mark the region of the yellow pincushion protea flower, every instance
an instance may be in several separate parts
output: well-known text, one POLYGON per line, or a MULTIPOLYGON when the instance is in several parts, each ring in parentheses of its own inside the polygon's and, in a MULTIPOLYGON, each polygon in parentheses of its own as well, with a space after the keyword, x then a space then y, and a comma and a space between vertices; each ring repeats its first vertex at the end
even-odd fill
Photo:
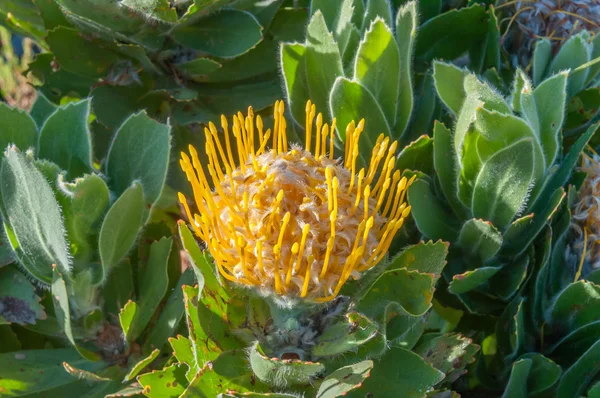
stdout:
POLYGON ((347 126, 344 161, 334 159, 335 118, 331 125, 324 124, 321 113, 315 118, 315 106, 309 101, 306 106, 306 140, 304 148, 287 143, 283 101, 275 103, 274 128, 264 131, 260 116, 255 117, 250 107, 246 117, 239 113, 233 117, 232 136, 226 118, 222 115, 223 141, 213 123, 205 129, 208 164, 202 167, 195 147, 189 146, 190 156, 182 152, 180 164, 192 186, 195 201, 199 214, 192 214, 184 195, 179 192, 179 198, 196 233, 206 244, 222 276, 230 281, 257 288, 263 292, 289 297, 298 297, 315 302, 325 302, 334 298, 349 278, 357 279, 383 259, 395 235, 410 211, 404 200, 407 187, 413 183, 394 170, 397 142, 390 143, 390 138, 380 135, 373 150, 369 167, 356 171, 359 139, 364 127, 364 119, 357 125, 353 122, 347 126), (232 140, 236 145, 236 154, 232 149, 232 140))

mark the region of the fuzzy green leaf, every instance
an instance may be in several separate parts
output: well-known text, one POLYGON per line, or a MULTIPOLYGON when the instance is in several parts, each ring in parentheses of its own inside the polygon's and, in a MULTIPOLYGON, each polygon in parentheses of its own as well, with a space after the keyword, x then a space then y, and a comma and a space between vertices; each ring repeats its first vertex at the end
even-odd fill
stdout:
POLYGON ((309 98, 307 77, 305 67, 305 61, 306 47, 298 43, 282 43, 280 49, 281 67, 286 89, 287 99, 290 106, 291 112, 294 119, 298 124, 303 125, 305 118, 305 110, 306 102, 309 98))
MULTIPOLYGON (((592 49, 583 34, 573 35, 565 42, 561 45, 559 51, 554 58, 549 68, 549 74, 553 74, 566 70, 572 70, 583 64, 587 63, 590 59, 592 49)), ((588 67, 582 71, 571 73, 568 80, 568 91, 570 95, 574 95, 583 89, 589 72, 588 67)))
POLYGON ((23 266, 33 277, 46 284, 50 284, 52 280, 52 264, 56 264, 60 271, 68 275, 70 271, 69 253, 65 239, 63 222, 59 207, 51 188, 46 180, 29 159, 12 146, 6 152, 0 171, 1 195, 2 200, 0 208, 4 221, 4 226, 8 239, 20 262, 23 266))
POLYGON ((458 244, 466 254, 477 259, 482 263, 484 263, 494 257, 499 250, 502 244, 502 236, 498 230, 490 223, 482 220, 475 219, 471 219, 462 226, 458 240, 458 244))
POLYGON ((42 92, 38 92, 35 101, 30 110, 29 114, 34 121, 38 128, 39 131, 47 119, 57 108, 57 106, 48 100, 42 92))
POLYGON ((4 103, 0 103, 0 144, 3 152, 10 144, 16 145, 20 150, 25 151, 32 147, 36 147, 37 137, 37 128, 34 120, 26 113, 16 108, 12 108, 4 103))
POLYGON ((380 18, 375 18, 371 24, 359 46, 354 66, 354 80, 358 82, 372 94, 375 100, 379 105, 389 125, 395 125, 399 85, 400 59, 397 45, 390 27, 380 18))
POLYGON ((532 184, 540 182, 545 173, 546 165, 542 149, 539 138, 525 121, 515 116, 488 110, 484 108, 479 108, 476 110, 475 127, 481 134, 484 139, 480 139, 477 144, 477 150, 480 158, 483 163, 499 150, 504 148, 524 138, 531 138, 534 152, 533 154, 534 166, 533 179, 532 184))
POLYGON ((82 357, 94 361, 100 360, 100 356, 78 345, 75 340, 75 337, 72 330, 71 320, 72 318, 67 287, 63 276, 59 271, 55 265, 53 268, 53 279, 51 287, 52 294, 54 305, 54 309, 55 315, 70 343, 75 347, 82 357))
POLYGON ((143 224, 143 216, 145 208, 142 187, 139 183, 134 182, 117 200, 110 208, 102 224, 99 240, 99 249, 101 261, 105 276, 125 257, 136 241, 139 232, 143 224))
POLYGON ((361 119, 365 118, 365 127, 360 137, 360 141, 359 145, 360 151, 358 156, 362 158, 363 163, 367 163, 370 157, 378 136, 382 134, 389 136, 391 131, 381 108, 371 93, 359 83, 341 77, 336 80, 331 92, 330 103, 332 114, 337 120, 338 132, 342 142, 345 142, 345 127, 353 121, 359 123, 361 119))
POLYGON ((316 396, 318 398, 334 398, 345 394, 350 391, 359 387, 369 375, 374 365, 372 360, 366 360, 361 362, 340 368, 329 375, 324 379, 320 386, 316 396))
POLYGON ((411 117, 413 110, 413 106, 412 67, 412 63, 415 39, 417 34, 418 20, 417 4, 414 0, 407 3, 399 9, 396 19, 396 30, 395 34, 400 55, 399 86, 399 95, 397 99, 397 107, 395 127, 395 134, 398 138, 405 131, 411 117))
POLYGON ((239 56, 249 51, 263 39, 262 28, 254 16, 248 12, 231 9, 225 9, 216 14, 210 16, 195 24, 180 24, 172 31, 172 37, 177 43, 213 56, 225 58, 231 58, 239 56))
POLYGON ((433 160, 434 142, 428 135, 423 135, 414 141, 406 145, 397 156, 396 167, 397 170, 418 170, 427 174, 431 174, 433 170, 433 160))
POLYGON ((435 87, 440 98, 445 105, 452 111, 454 115, 458 115, 466 97, 466 93, 464 87, 464 80, 468 74, 467 70, 458 68, 452 64, 444 63, 436 60, 433 64, 433 75, 435 87))
POLYGON ((534 169, 533 146, 531 139, 523 139, 497 152, 485 162, 477 178, 473 192, 472 210, 475 217, 490 221, 497 227, 502 229, 510 223, 518 212, 524 205, 532 178, 534 169))
MULTIPOLYGON (((535 102, 535 107, 537 114, 537 120, 539 120, 539 130, 536 131, 540 139, 546 160, 546 166, 549 167, 556 159, 559 155, 560 130, 564 119, 566 96, 566 89, 568 73, 564 72, 547 79, 534 90, 533 95, 535 102)), ((523 108, 525 116, 528 120, 535 120, 536 116, 531 115, 531 111, 527 108, 523 108)), ((531 123, 535 130, 536 123, 531 123)))
POLYGON ((546 71, 552 55, 552 45, 549 39, 544 38, 537 41, 535 47, 533 55, 533 65, 532 69, 533 73, 533 82, 536 86, 540 84, 546 75, 546 71))
POLYGON ((392 23, 391 5, 389 0, 367 0, 366 5, 362 28, 363 31, 366 31, 377 18, 382 18, 386 25, 391 27, 393 22, 392 23))
POLYGON ((416 179, 408 190, 408 201, 411 207, 411 214, 415 221, 421 233, 432 239, 442 239, 448 241, 453 241, 458 234, 457 228, 448 221, 448 215, 437 198, 433 194, 429 182, 423 179, 416 179))
POLYGON ((119 195, 131 186, 134 181, 139 181, 143 188, 144 198, 146 206, 154 204, 162 191, 166 178, 169 161, 170 145, 170 126, 158 123, 150 118, 143 112, 129 117, 118 130, 113 140, 109 153, 106 168, 110 188, 119 195))
POLYGON ((453 144, 452 135, 451 131, 445 127, 442 123, 435 121, 433 133, 434 139, 433 143, 434 145, 434 167, 443 193, 454 212, 461 218, 465 218, 467 212, 466 208, 458 198, 458 179, 457 172, 459 166, 453 144))
POLYGON ((38 157, 52 161, 65 170, 70 178, 80 177, 91 169, 92 158, 91 149, 91 138, 88 123, 90 111, 90 100, 85 100, 75 103, 71 103, 57 109, 46 121, 41 129, 38 145, 38 157))
POLYGON ((332 35, 327 28, 323 14, 318 10, 312 17, 307 28, 306 48, 304 65, 308 86, 308 91, 311 99, 317 108, 317 112, 326 113, 329 108, 329 101, 330 93, 334 84, 339 76, 343 76, 343 70, 339 49, 332 35))

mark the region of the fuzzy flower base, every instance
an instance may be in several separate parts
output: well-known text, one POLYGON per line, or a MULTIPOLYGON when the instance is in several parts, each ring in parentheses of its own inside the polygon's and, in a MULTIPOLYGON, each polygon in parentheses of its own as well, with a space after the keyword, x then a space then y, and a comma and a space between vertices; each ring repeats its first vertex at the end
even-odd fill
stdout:
POLYGON ((405 192, 411 182, 394 169, 396 144, 380 135, 373 150, 369 166, 357 170, 360 136, 364 129, 364 121, 347 125, 344 160, 334 159, 335 119, 331 125, 324 124, 321 113, 315 117, 315 107, 309 101, 306 107, 306 140, 304 148, 287 143, 283 102, 275 103, 275 123, 273 131, 264 131, 260 115, 255 118, 251 108, 245 118, 241 113, 233 117, 232 138, 226 118, 221 119, 222 137, 212 123, 205 129, 208 164, 204 168, 194 147, 189 148, 191 157, 182 152, 181 165, 193 187, 194 197, 199 213, 193 215, 183 194, 179 196, 197 235, 205 241, 222 276, 233 282, 258 288, 262 293, 321 302, 332 300, 349 278, 357 279, 384 258, 392 240, 410 211, 405 202, 405 192))

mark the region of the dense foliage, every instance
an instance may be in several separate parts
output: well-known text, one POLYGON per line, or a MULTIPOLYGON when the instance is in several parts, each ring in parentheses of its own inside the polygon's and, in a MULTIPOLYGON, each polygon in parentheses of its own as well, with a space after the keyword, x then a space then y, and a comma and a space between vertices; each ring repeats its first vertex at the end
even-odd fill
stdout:
POLYGON ((0 396, 138 397, 558 397, 600 397, 600 155, 600 8, 594 1, 315 0, 0 0, 0 143, 4 152, 0 164, 0 396))

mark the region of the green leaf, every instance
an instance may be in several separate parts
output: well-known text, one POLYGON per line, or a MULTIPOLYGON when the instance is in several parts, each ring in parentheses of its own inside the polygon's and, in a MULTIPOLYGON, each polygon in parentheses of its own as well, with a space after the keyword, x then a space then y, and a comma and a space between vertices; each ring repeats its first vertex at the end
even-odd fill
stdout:
POLYGON ((380 18, 375 18, 371 24, 359 46, 354 66, 354 79, 370 92, 380 107, 389 125, 394 125, 396 118, 396 111, 398 98, 400 62, 398 49, 391 28, 380 18))
POLYGON ((365 343, 376 335, 377 331, 377 326, 373 322, 363 315, 354 312, 345 315, 347 319, 328 328, 317 338, 316 342, 311 351, 312 356, 316 358, 334 356, 352 350, 365 343))
POLYGON ((59 271, 55 265, 53 268, 53 279, 51 289, 54 305, 54 309, 55 315, 70 343, 75 347, 82 357, 94 361, 101 359, 99 355, 80 346, 76 343, 71 324, 71 320, 72 316, 69 301, 69 296, 66 284, 62 274, 59 271))
POLYGON ((576 129, 586 126, 592 121, 596 119, 600 112, 600 87, 593 87, 586 90, 582 90, 575 96, 569 98, 566 108, 566 115, 563 127, 565 130, 576 129))
POLYGON ((395 269, 384 272, 371 286, 366 294, 356 308, 360 312, 377 320, 383 315, 384 306, 391 302, 396 302, 402 306, 407 315, 416 316, 424 315, 431 306, 434 288, 434 281, 433 274, 427 274, 416 271, 404 269, 395 269))
POLYGON ((423 179, 416 179, 408 189, 408 201, 411 207, 411 214, 415 221, 420 232, 432 239, 442 239, 448 241, 453 241, 458 234, 457 227, 450 222, 447 213, 433 193, 429 182, 423 179))
POLYGON ((135 339, 131 332, 138 312, 138 308, 137 304, 133 301, 129 300, 122 309, 119 315, 119 321, 124 335, 127 342, 130 343, 135 339))
POLYGON ((502 398, 528 398, 527 381, 533 364, 533 360, 525 358, 514 362, 512 368, 509 380, 503 395, 502 398))
POLYGON ((144 111, 129 117, 117 131, 110 149, 106 166, 106 172, 109 179, 109 187, 118 195, 126 191, 137 180, 143 188, 144 198, 146 206, 154 204, 159 197, 165 183, 169 161, 170 145, 170 126, 159 123, 149 118, 144 111))
MULTIPOLYGON (((318 10, 312 17, 307 28, 306 37, 305 66, 304 65, 308 86, 308 90, 311 99, 317 108, 317 112, 325 112, 329 109, 328 105, 331 91, 334 84, 339 76, 343 76, 343 70, 339 49, 332 35, 328 30, 322 13, 318 10)), ((338 119, 338 123, 342 126, 347 126, 338 119)))
POLYGON ((477 259, 483 263, 493 258, 499 250, 502 244, 502 234, 489 222, 477 219, 470 219, 462 226, 458 240, 458 244, 466 254, 477 259))
MULTIPOLYGON (((523 108, 525 116, 530 122, 533 120, 539 120, 539 130, 536 131, 540 139, 544 153, 547 167, 554 163, 555 159, 559 156, 560 131, 564 118, 566 98, 566 86, 568 73, 564 72, 547 79, 536 88, 533 93, 537 115, 537 119, 527 108, 523 108)), ((531 126, 535 128, 537 123, 533 122, 531 126)))
POLYGON ((76 394, 83 397, 90 388, 87 381, 78 379, 65 371, 62 365, 63 362, 67 362, 73 366, 92 372, 107 366, 104 362, 91 362, 82 358, 75 349, 34 349, 0 354, 0 368, 2 368, 2 377, 0 381, 0 391, 7 397, 43 395, 54 396, 65 396, 65 394, 76 394))
MULTIPOLYGON (((186 390, 181 396, 183 398, 190 398, 194 397, 211 398, 217 393, 225 393, 229 391, 234 391, 240 393, 261 392, 265 392, 269 391, 268 387, 262 383, 253 375, 249 368, 248 357, 248 353, 241 350, 237 351, 230 351, 222 353, 212 364, 206 364, 196 375, 186 390)), ((252 359, 252 349, 250 349, 250 362, 252 359)))
POLYGON ((551 318, 553 322, 559 325, 567 326, 571 331, 597 320, 597 315, 600 310, 600 286, 584 280, 580 280, 567 286, 558 296, 551 310, 551 318))
POLYGON ((469 72, 465 69, 461 69, 452 64, 444 63, 437 60, 433 62, 433 75, 435 87, 440 98, 445 105, 451 110, 454 115, 459 115, 461 109, 466 97, 466 94, 464 86, 464 81, 469 72))
POLYGON ((88 127, 88 122, 90 111, 90 99, 68 104, 64 107, 59 107, 46 121, 41 129, 38 145, 38 157, 52 161, 67 172, 70 178, 80 177, 85 173, 90 171, 92 160, 90 131, 88 127))
POLYGON ((462 294, 470 291, 480 286, 486 282, 502 268, 489 266, 487 267, 481 267, 474 270, 465 272, 465 273, 454 275, 449 285, 448 290, 450 293, 457 294, 462 294))
POLYGON ((365 127, 363 132, 360 137, 359 148, 359 156, 362 160, 364 166, 370 158, 378 136, 382 134, 389 136, 391 132, 382 110, 376 100, 368 90, 359 83, 351 81, 343 77, 341 77, 336 80, 331 92, 330 103, 332 114, 337 120, 338 129, 338 133, 342 142, 345 142, 345 127, 353 121, 358 123, 365 117, 365 127))
POLYGON ((143 273, 140 279, 139 292, 137 303, 136 317, 133 326, 133 330, 130 332, 131 340, 135 340, 144 330, 160 304, 167 290, 168 280, 167 266, 172 245, 172 238, 163 238, 151 244, 148 261, 140 271, 143 273))
POLYGON ((35 288, 27 279, 24 275, 12 267, 4 267, 0 269, 0 324, 11 323, 22 325, 31 324, 35 324, 37 319, 46 319, 47 315, 44 311, 44 307, 40 304, 41 298, 36 295, 35 288))
POLYGON ((176 64, 177 69, 181 71, 185 75, 195 81, 202 81, 206 75, 213 73, 221 68, 223 65, 216 61, 209 58, 197 58, 192 60, 176 64))
POLYGON ((169 2, 166 0, 122 0, 121 5, 127 7, 138 13, 142 14, 147 18, 154 20, 159 20, 163 22, 168 22, 173 23, 177 21, 178 17, 175 8, 171 8, 169 2))
POLYGON ((366 0, 366 7, 362 27, 363 31, 367 30, 376 19, 380 18, 384 20, 387 26, 391 27, 393 22, 392 23, 391 5, 389 0, 366 0))
POLYGON ((365 360, 352 365, 349 365, 336 370, 327 376, 323 381, 320 386, 316 396, 318 398, 335 398, 344 395, 348 392, 361 386, 365 379, 369 377, 371 371, 374 365, 372 360, 365 360))
POLYGON ((529 353, 522 356, 520 359, 529 359, 533 362, 531 368, 527 382, 527 390, 530 395, 539 394, 547 392, 553 387, 554 387, 560 378, 562 372, 561 367, 549 359, 538 353, 529 353))
POLYGON ((501 270, 488 281, 488 293, 492 295, 496 295, 507 302, 518 290, 527 277, 527 273, 530 260, 530 257, 526 255, 522 255, 522 256, 515 258, 507 264, 504 265, 501 270))
POLYGON ((187 385, 187 381, 185 377, 186 366, 181 364, 175 364, 160 370, 144 374, 138 377, 138 381, 144 388, 144 395, 150 398, 179 398, 181 394, 185 391, 185 386, 187 385))
POLYGON ((475 217, 490 221, 499 228, 504 229, 513 219, 520 209, 524 207, 533 173, 534 162, 533 157, 533 145, 531 139, 523 139, 497 152, 485 162, 478 176, 474 187, 472 209, 475 217))
POLYGON ((41 282, 50 284, 52 280, 52 264, 56 264, 60 271, 68 275, 70 271, 69 253, 65 239, 63 222, 58 204, 55 199, 53 191, 46 180, 37 169, 34 164, 15 148, 11 147, 6 152, 0 171, 1 194, 2 202, 0 208, 4 221, 4 227, 9 241, 19 261, 32 276, 41 282))
MULTIPOLYGON (((572 70, 590 61, 591 52, 592 48, 582 34, 577 34, 570 37, 560 47, 560 49, 554 58, 549 68, 549 74, 553 74, 566 70, 572 70)), ((590 69, 585 70, 571 73, 568 80, 568 91, 570 95, 574 95, 583 89, 590 69)), ((565 73, 565 78, 567 77, 565 73)))
POLYGON ((540 84, 546 75, 546 71, 552 55, 552 45, 549 39, 543 38, 536 42, 534 51, 533 56, 533 64, 532 68, 533 72, 533 82, 536 86, 540 84))
POLYGON ((513 82, 511 94, 511 105, 514 112, 521 113, 521 95, 523 91, 528 92, 532 92, 533 88, 528 76, 519 68, 517 68, 513 82))
POLYGON ((119 59, 118 54, 110 50, 110 46, 96 39, 84 35, 74 29, 60 26, 49 32, 46 38, 48 44, 60 67, 68 71, 85 77, 96 78, 107 75, 112 67, 119 59))
POLYGON ((126 382, 133 380, 139 373, 157 358, 160 352, 160 349, 156 349, 151 352, 151 354, 134 365, 125 377, 123 381, 126 382))
POLYGON ((224 58, 234 58, 247 52, 257 45, 263 38, 262 27, 253 15, 244 11, 225 9, 216 14, 211 15, 194 24, 179 24, 173 31, 171 35, 176 42, 182 45, 207 54, 224 58))
POLYGON ((430 175, 433 171, 433 152, 434 142, 428 135, 423 135, 414 141, 406 145, 397 156, 396 165, 396 170, 417 170, 430 175))
POLYGON ((77 245, 77 249, 74 254, 75 260, 81 257, 83 261, 90 261, 90 252, 97 243, 90 241, 97 236, 99 223, 105 213, 109 203, 109 191, 107 186, 103 179, 95 174, 87 174, 71 183, 65 183, 61 185, 62 191, 67 194, 62 204, 66 227, 71 245, 77 245))
POLYGON ((494 111, 490 111, 484 108, 478 108, 476 112, 475 127, 481 134, 484 139, 480 139, 477 144, 477 150, 480 157, 483 162, 487 161, 490 157, 498 151, 524 138, 531 138, 534 153, 533 154, 534 168, 532 185, 540 182, 544 176, 546 168, 543 151, 539 139, 529 125, 524 120, 512 115, 505 114, 494 111))
POLYGON ((318 11, 320 11, 328 28, 331 30, 333 30, 338 14, 339 9, 342 2, 341 0, 314 0, 310 2, 310 15, 314 15, 318 11))
POLYGON ((156 348, 161 349, 169 337, 174 335, 179 326, 184 313, 183 294, 182 286, 190 284, 194 282, 194 272, 188 267, 181 275, 176 285, 167 300, 156 323, 152 329, 143 349, 147 352, 148 350, 156 348))
POLYGON ((551 355, 556 362, 563 364, 571 364, 576 362, 580 357, 582 352, 586 351, 597 341, 600 336, 600 321, 595 321, 579 328, 571 332, 562 338, 555 344, 551 347, 547 349, 547 355, 551 355))
POLYGON ((415 353, 400 347, 391 347, 380 360, 376 362, 370 377, 367 378, 359 389, 351 391, 347 396, 352 398, 368 396, 370 392, 374 396, 391 397, 396 396, 401 397, 412 398, 423 397, 425 392, 444 379, 444 374, 425 362, 420 356, 415 353))
POLYGON ((452 134, 450 130, 445 127, 442 123, 436 121, 434 125, 433 138, 434 136, 434 166, 441 189, 448 202, 453 210, 461 219, 466 218, 467 209, 458 198, 458 178, 457 173, 459 166, 453 144, 452 134))
POLYGON ((420 344, 415 347, 412 351, 418 354, 429 364, 440 371, 446 374, 445 383, 451 383, 466 372, 465 367, 469 364, 475 361, 475 354, 479 351, 479 346, 472 344, 472 340, 459 334, 444 334, 427 339, 424 336, 420 344))
POLYGON ((30 117, 34 120, 39 130, 43 125, 47 119, 58 107, 51 102, 50 102, 42 92, 38 92, 34 103, 31 108, 29 113, 30 117))
POLYGON ((559 383, 557 393, 557 398, 573 398, 580 397, 586 390, 597 375, 600 369, 597 366, 600 361, 600 341, 597 341, 569 368, 565 372, 559 383))
POLYGON ((134 182, 135 183, 121 195, 108 211, 101 227, 99 241, 99 249, 101 261, 105 276, 122 260, 133 246, 140 230, 143 225, 143 216, 145 208, 143 198, 142 187, 138 182, 134 182))
POLYGON ((309 99, 307 78, 305 66, 305 62, 306 47, 298 43, 281 43, 281 65, 283 78, 285 83, 287 100, 290 106, 291 112, 294 119, 298 124, 303 125, 305 118, 305 111, 306 101, 309 99))
POLYGON ((284 361, 267 357, 262 351, 257 342, 250 348, 250 363, 253 372, 258 379, 268 384, 277 386, 288 385, 305 385, 309 384, 325 372, 325 366, 317 362, 304 362, 300 360, 286 360, 284 361))
POLYGON ((421 58, 425 61, 429 61, 435 58, 439 58, 449 60, 453 60, 461 55, 484 37, 488 28, 488 16, 485 9, 482 5, 477 4, 472 6, 448 11, 428 20, 419 27, 419 38, 416 45, 415 54, 416 58, 421 58))
POLYGON ((3 151, 11 144, 15 145, 20 149, 24 151, 36 146, 37 138, 37 128, 33 119, 26 113, 16 108, 11 108, 5 103, 0 103, 0 144, 3 151))
POLYGON ((399 83, 399 95, 397 99, 397 108, 395 126, 395 133, 398 138, 406 129, 412 114, 414 101, 413 97, 412 76, 412 67, 413 51, 418 23, 417 3, 412 0, 399 9, 396 19, 396 38, 400 56, 399 83))

